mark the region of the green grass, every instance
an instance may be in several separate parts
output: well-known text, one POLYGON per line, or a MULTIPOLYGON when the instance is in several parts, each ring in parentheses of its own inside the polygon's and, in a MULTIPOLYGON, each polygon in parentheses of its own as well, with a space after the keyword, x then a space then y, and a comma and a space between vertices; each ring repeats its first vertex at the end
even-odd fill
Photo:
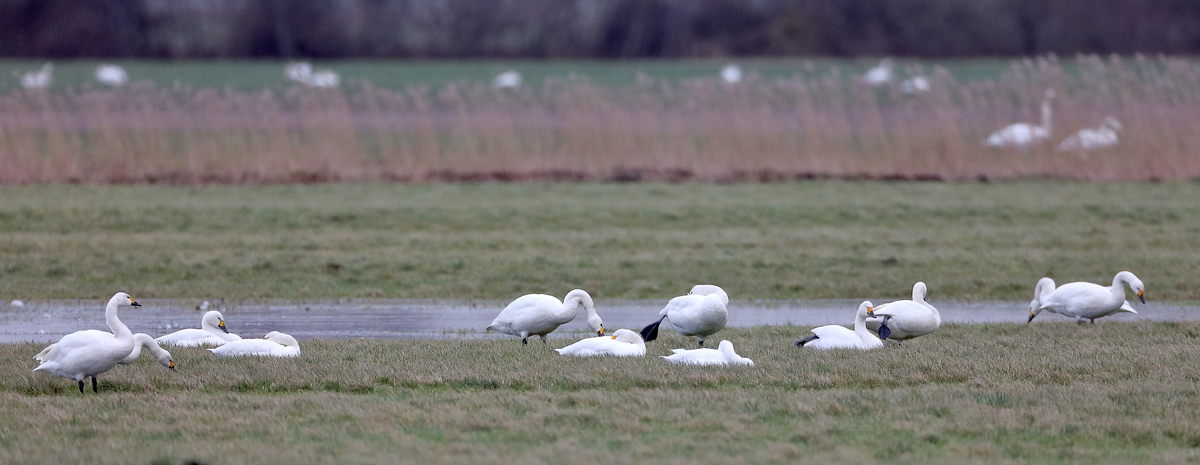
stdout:
POLYGON ((690 343, 672 332, 648 346, 651 358, 567 359, 549 350, 572 342, 566 339, 523 346, 514 338, 488 341, 305 341, 301 358, 288 360, 216 359, 200 349, 173 349, 179 372, 171 373, 146 358, 102 376, 100 394, 80 394, 70 381, 29 373, 38 345, 0 345, 0 402, 0 463, 177 463, 194 459, 209 463, 744 463, 848 462, 937 463, 1177 463, 1200 460, 1200 425, 1193 417, 1200 404, 1200 323, 1105 323, 1081 327, 1071 323, 1023 325, 949 325, 933 335, 878 351, 819 353, 793 347, 806 327, 731 328, 719 334, 756 362, 755 368, 695 368, 671 366, 654 356, 690 343))
POLYGON ((1102 184, 1035 182, 980 184, 807 182, 780 184, 545 184, 323 185, 180 187, 142 186, 0 186, 0 296, 5 299, 99 299, 123 289, 140 298, 400 298, 505 299, 533 292, 560 294, 581 287, 597 298, 668 298, 698 283, 719 283, 734 299, 855 298, 865 295, 906 296, 915 280, 929 283, 931 299, 1028 300, 1039 277, 1109 283, 1116 271, 1131 270, 1145 282, 1149 301, 1200 300, 1195 278, 1200 270, 1200 183, 1102 184))

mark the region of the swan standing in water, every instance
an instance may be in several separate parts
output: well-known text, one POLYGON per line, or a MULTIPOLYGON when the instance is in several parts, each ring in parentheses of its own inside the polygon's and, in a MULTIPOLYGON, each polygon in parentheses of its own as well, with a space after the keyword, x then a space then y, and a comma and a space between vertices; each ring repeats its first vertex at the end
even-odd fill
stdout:
POLYGON ((627 329, 619 329, 610 336, 603 336, 584 339, 560 349, 554 349, 560 354, 566 356, 584 357, 608 355, 624 357, 632 356, 643 357, 646 352, 645 343, 637 333, 627 329))
POLYGON ((902 300, 883 304, 866 313, 870 318, 866 323, 869 329, 874 326, 881 340, 893 339, 899 342, 934 332, 940 327, 940 314, 937 309, 925 301, 927 293, 927 285, 923 282, 918 282, 913 286, 912 300, 902 300))
POLYGON ((1037 311, 1031 312, 1030 322, 1038 311, 1044 310, 1074 318, 1081 324, 1086 320, 1094 324, 1095 319, 1121 312, 1138 313, 1126 303, 1124 287, 1126 283, 1136 293, 1140 301, 1144 304, 1144 284, 1130 271, 1121 271, 1115 275, 1111 286, 1107 287, 1087 282, 1076 282, 1065 284, 1057 288, 1047 297, 1041 297, 1041 304, 1037 311))
POLYGON ((727 320, 728 295, 720 287, 713 285, 695 285, 687 295, 673 298, 660 312, 661 319, 641 329, 641 336, 647 342, 657 339, 659 327, 664 319, 668 319, 680 334, 686 336, 699 336, 698 345, 702 347, 706 337, 719 331, 725 327, 727 320))
POLYGON ((77 381, 81 394, 84 389, 84 380, 91 376, 94 393, 98 391, 97 375, 111 369, 133 353, 135 345, 135 339, 131 331, 118 317, 118 308, 126 306, 141 306, 125 292, 117 292, 106 305, 105 319, 113 333, 91 330, 72 333, 65 336, 44 354, 39 353, 38 357, 42 357, 42 362, 34 371, 77 381))
POLYGON ((1109 116, 1104 118, 1099 127, 1094 129, 1088 128, 1083 129, 1063 140, 1057 147, 1058 151, 1063 152, 1073 151, 1080 152, 1110 147, 1117 145, 1118 141, 1117 131, 1122 130, 1122 125, 1116 118, 1109 116))
POLYGON ((853 331, 839 325, 828 325, 815 328, 811 330, 814 335, 796 342, 797 346, 823 350, 842 349, 855 349, 868 350, 882 347, 884 343, 867 329, 866 324, 868 316, 873 310, 873 304, 869 301, 865 301, 860 304, 856 314, 853 331))
POLYGON ((1041 105, 1041 125, 1035 125, 1028 123, 1015 123, 993 133, 983 142, 983 146, 1001 148, 1018 148, 1022 150, 1028 150, 1033 144, 1048 140, 1051 130, 1051 102, 1055 94, 1053 90, 1047 90, 1041 105))
POLYGON ((751 359, 739 356, 734 350, 732 343, 727 340, 722 340, 719 344, 717 349, 702 348, 689 350, 681 349, 673 349, 673 355, 660 357, 673 364, 707 366, 742 365, 754 367, 754 363, 751 359))
POLYGON ((222 313, 214 310, 204 314, 201 321, 201 329, 188 328, 157 338, 157 343, 182 347, 220 346, 230 341, 241 340, 240 336, 229 333, 224 323, 222 313))
POLYGON ((604 330, 601 318, 596 313, 592 299, 588 293, 578 288, 569 292, 561 302, 554 296, 539 294, 530 294, 519 297, 502 310, 484 332, 495 331, 521 337, 523 344, 527 344, 527 337, 536 335, 540 337, 543 343, 546 343, 546 335, 555 330, 560 326, 573 320, 579 310, 586 312, 587 323, 591 330, 596 332, 598 336, 603 336, 604 330))
POLYGON ((248 356, 295 357, 300 356, 300 349, 297 340, 292 336, 276 331, 268 333, 263 339, 245 339, 229 342, 217 348, 207 349, 214 354, 225 357, 248 356))

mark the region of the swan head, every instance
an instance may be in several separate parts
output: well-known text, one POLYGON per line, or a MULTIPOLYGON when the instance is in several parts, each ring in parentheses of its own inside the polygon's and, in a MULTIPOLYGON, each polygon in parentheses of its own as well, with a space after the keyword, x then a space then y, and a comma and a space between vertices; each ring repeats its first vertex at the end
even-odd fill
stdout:
POLYGON ((177 371, 173 361, 173 357, 169 352, 165 350, 161 350, 162 352, 156 355, 156 359, 162 366, 166 367, 172 371, 177 371))
POLYGON ((576 289, 569 292, 564 299, 564 305, 572 308, 572 302, 581 307, 587 312, 587 323, 590 329, 598 334, 596 336, 604 336, 604 330, 602 320, 595 311, 594 303, 590 295, 585 291, 580 289, 576 289))
POLYGON ((634 344, 645 343, 638 333, 627 329, 618 329, 610 337, 614 340, 626 343, 634 344))
POLYGON ((1102 121, 1101 125, 1106 126, 1114 130, 1119 131, 1123 129, 1123 127, 1119 120, 1114 117, 1110 116, 1106 116, 1102 121))
POLYGON ((109 305, 115 305, 119 307, 130 306, 135 307, 139 307, 142 305, 137 302, 128 294, 124 292, 118 292, 109 300, 109 305))
POLYGON ((857 312, 857 316, 864 316, 869 318, 874 316, 874 307, 871 301, 863 301, 860 305, 857 312))
POLYGON ((220 329, 226 333, 229 333, 225 325, 224 326, 223 316, 220 312, 214 310, 206 313, 202 319, 202 325, 220 329))
POLYGON ((298 343, 296 339, 290 335, 276 331, 273 331, 265 335, 264 339, 286 346, 294 347, 298 347, 298 343))
POLYGON ((1128 284, 1131 289, 1136 293, 1141 303, 1145 304, 1144 293, 1144 283, 1131 272, 1127 271, 1121 271, 1116 276, 1114 284, 1117 284, 1116 281, 1123 281, 1128 284))
POLYGON ((912 301, 924 301, 927 294, 927 285, 923 282, 918 282, 914 284, 912 292, 912 301))
POLYGON ((708 295, 716 296, 721 299, 724 305, 728 305, 728 296, 724 290, 718 286, 702 284, 700 285, 694 285, 688 295, 693 295, 710 296, 708 295))

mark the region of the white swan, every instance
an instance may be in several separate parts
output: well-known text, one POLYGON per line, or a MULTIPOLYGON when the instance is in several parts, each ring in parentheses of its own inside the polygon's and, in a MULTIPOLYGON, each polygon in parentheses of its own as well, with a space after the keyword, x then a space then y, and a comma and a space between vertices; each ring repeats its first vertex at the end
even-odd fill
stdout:
POLYGON ((866 83, 872 86, 879 86, 891 82, 892 78, 892 71, 893 63, 890 58, 885 58, 881 60, 879 65, 869 70, 865 73, 863 78, 866 83))
POLYGON ((313 72, 307 83, 310 87, 325 88, 332 88, 340 86, 340 75, 334 71, 326 69, 321 69, 313 72))
POLYGON ((993 133, 983 142, 984 146, 1000 148, 1018 148, 1022 150, 1027 150, 1034 144, 1048 139, 1051 131, 1051 101, 1055 95, 1053 90, 1047 90, 1041 105, 1041 125, 1035 125, 1028 123, 1015 123, 993 133))
POLYGON ((20 76, 20 80, 22 87, 29 89, 46 88, 52 83, 52 63, 46 63, 39 71, 27 72, 20 76))
MULTIPOLYGON (((173 357, 169 352, 161 348, 152 337, 143 333, 133 334, 134 345, 130 354, 117 363, 122 364, 129 364, 136 361, 144 347, 162 365, 174 371, 173 357)), ((86 335, 86 337, 74 337, 69 340, 64 337, 67 342, 67 346, 60 346, 63 341, 49 345, 33 358, 37 361, 42 362, 52 359, 50 355, 56 348, 63 347, 62 351, 68 346, 77 345, 84 341, 96 340, 101 339, 105 336, 112 336, 112 333, 99 330, 84 330, 72 334, 86 335)))
POLYGON ((245 339, 229 342, 217 348, 207 349, 214 354, 225 357, 250 356, 295 357, 300 356, 300 349, 297 340, 292 336, 276 331, 268 333, 263 339, 245 339))
POLYGON ((743 71, 737 64, 729 64, 721 69, 720 75, 723 80, 728 83, 737 83, 741 81, 743 77, 743 71))
POLYGON ((229 333, 224 323, 222 314, 218 311, 209 311, 204 314, 201 321, 201 329, 188 328, 157 338, 156 341, 161 344, 185 347, 219 346, 231 341, 241 340, 240 336, 229 333))
POLYGON ((797 346, 823 350, 842 349, 857 349, 866 350, 878 348, 883 346, 882 340, 866 328, 866 321, 873 308, 871 301, 865 301, 860 304, 856 314, 853 331, 839 325, 827 325, 812 329, 813 336, 797 341, 797 346))
POLYGON ((494 331, 521 337, 523 344, 527 344, 527 337, 537 335, 545 344, 547 335, 561 325, 574 320, 578 310, 585 310, 588 325, 592 331, 596 331, 598 336, 603 336, 604 330, 601 318, 597 315, 591 296, 583 290, 575 289, 568 293, 562 302, 553 296, 541 294, 530 294, 519 297, 504 308, 484 331, 494 331))
POLYGON ((940 327, 940 314, 937 309, 924 300, 927 293, 927 285, 923 282, 917 282, 913 288, 912 300, 904 300, 885 303, 866 313, 873 321, 867 320, 868 329, 874 323, 878 325, 875 330, 882 340, 892 339, 898 341, 910 339, 934 332, 940 327))
POLYGON ((624 357, 630 356, 643 357, 646 352, 645 343, 637 333, 627 329, 619 329, 610 336, 603 336, 584 339, 560 349, 554 349, 560 354, 566 356, 584 357, 608 355, 624 357))
POLYGON ((901 82, 900 88, 903 93, 910 94, 924 93, 929 91, 931 88, 931 82, 926 76, 915 76, 901 82))
POLYGON ((739 365, 754 366, 754 362, 751 359, 739 356, 734 350, 732 343, 727 340, 722 340, 719 344, 717 349, 702 348, 689 350, 683 349, 673 349, 673 355, 660 357, 673 364, 707 366, 739 365))
POLYGON ((660 312, 660 319, 642 329, 641 336, 647 342, 656 340, 659 327, 664 319, 668 319, 680 334, 686 336, 699 336, 698 344, 702 347, 706 337, 719 331, 726 326, 728 297, 724 290, 714 285, 695 285, 688 295, 672 298, 660 312))
POLYGON ((294 62, 285 66, 285 76, 290 80, 301 83, 307 84, 313 75, 313 68, 310 63, 302 62, 294 62))
POLYGON ((66 335, 43 355, 39 353, 38 357, 42 357, 42 362, 34 371, 77 381, 81 393, 83 392, 85 379, 91 377, 94 392, 98 392, 97 375, 106 372, 131 355, 134 349, 135 340, 131 331, 118 317, 118 308, 125 306, 141 306, 126 293, 118 292, 111 298, 106 307, 105 319, 113 333, 106 333, 102 331, 80 331, 66 335))
POLYGON ((125 70, 119 66, 111 64, 99 64, 95 72, 95 79, 100 83, 115 87, 123 85, 128 82, 129 78, 125 70))
POLYGON ((1034 297, 1030 303, 1029 312, 1027 323, 1032 321, 1041 310, 1042 300, 1049 298, 1056 288, 1055 282, 1050 277, 1042 277, 1035 286, 1034 297))
POLYGON ((510 70, 498 74, 493 80, 493 88, 515 88, 520 87, 522 80, 522 75, 518 72, 514 70, 510 70))
POLYGON ((1075 282, 1062 285, 1053 291, 1049 297, 1042 297, 1039 309, 1053 312, 1076 319, 1081 325, 1086 319, 1093 323, 1095 319, 1121 312, 1137 313, 1125 300, 1124 284, 1126 284, 1135 291, 1140 301, 1144 304, 1144 284, 1130 271, 1121 271, 1115 275, 1111 286, 1107 287, 1087 282, 1075 282))
POLYGON ((1122 130, 1122 125, 1116 118, 1109 116, 1104 118, 1099 127, 1094 129, 1088 128, 1083 129, 1063 140, 1058 146, 1058 151, 1062 152, 1073 151, 1079 152, 1110 147, 1117 145, 1118 141, 1117 131, 1122 130))

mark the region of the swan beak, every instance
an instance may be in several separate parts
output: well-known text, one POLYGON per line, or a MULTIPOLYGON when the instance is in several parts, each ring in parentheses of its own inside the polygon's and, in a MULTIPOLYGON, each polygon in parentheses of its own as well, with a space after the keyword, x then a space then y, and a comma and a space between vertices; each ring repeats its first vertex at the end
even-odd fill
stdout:
POLYGON ((218 327, 223 331, 226 333, 228 333, 228 332, 222 319, 219 319, 219 322, 218 327))
POLYGON ((168 368, 172 371, 174 372, 177 371, 173 362, 173 360, 172 359, 169 363, 168 368))
POLYGON ((129 296, 130 303, 131 301, 131 306, 135 307, 139 307, 142 305, 140 304, 130 297, 129 296))
POLYGON ((1145 304, 1144 293, 1144 291, 1140 290, 1138 292, 1138 297, 1141 302, 1141 303, 1145 304))
POLYGON ((1029 315, 1027 320, 1027 324, 1031 322, 1035 317, 1035 315, 1032 310, 1029 310, 1029 315))
POLYGON ((875 317, 874 312, 874 308, 872 307, 868 307, 867 310, 867 316, 872 318, 875 317))
POLYGON ((605 331, 603 325, 602 326, 601 324, 600 329, 598 332, 598 336, 603 336, 605 331))
POLYGON ((613 335, 615 336, 611 336, 611 339, 616 340, 617 336, 613 335))

